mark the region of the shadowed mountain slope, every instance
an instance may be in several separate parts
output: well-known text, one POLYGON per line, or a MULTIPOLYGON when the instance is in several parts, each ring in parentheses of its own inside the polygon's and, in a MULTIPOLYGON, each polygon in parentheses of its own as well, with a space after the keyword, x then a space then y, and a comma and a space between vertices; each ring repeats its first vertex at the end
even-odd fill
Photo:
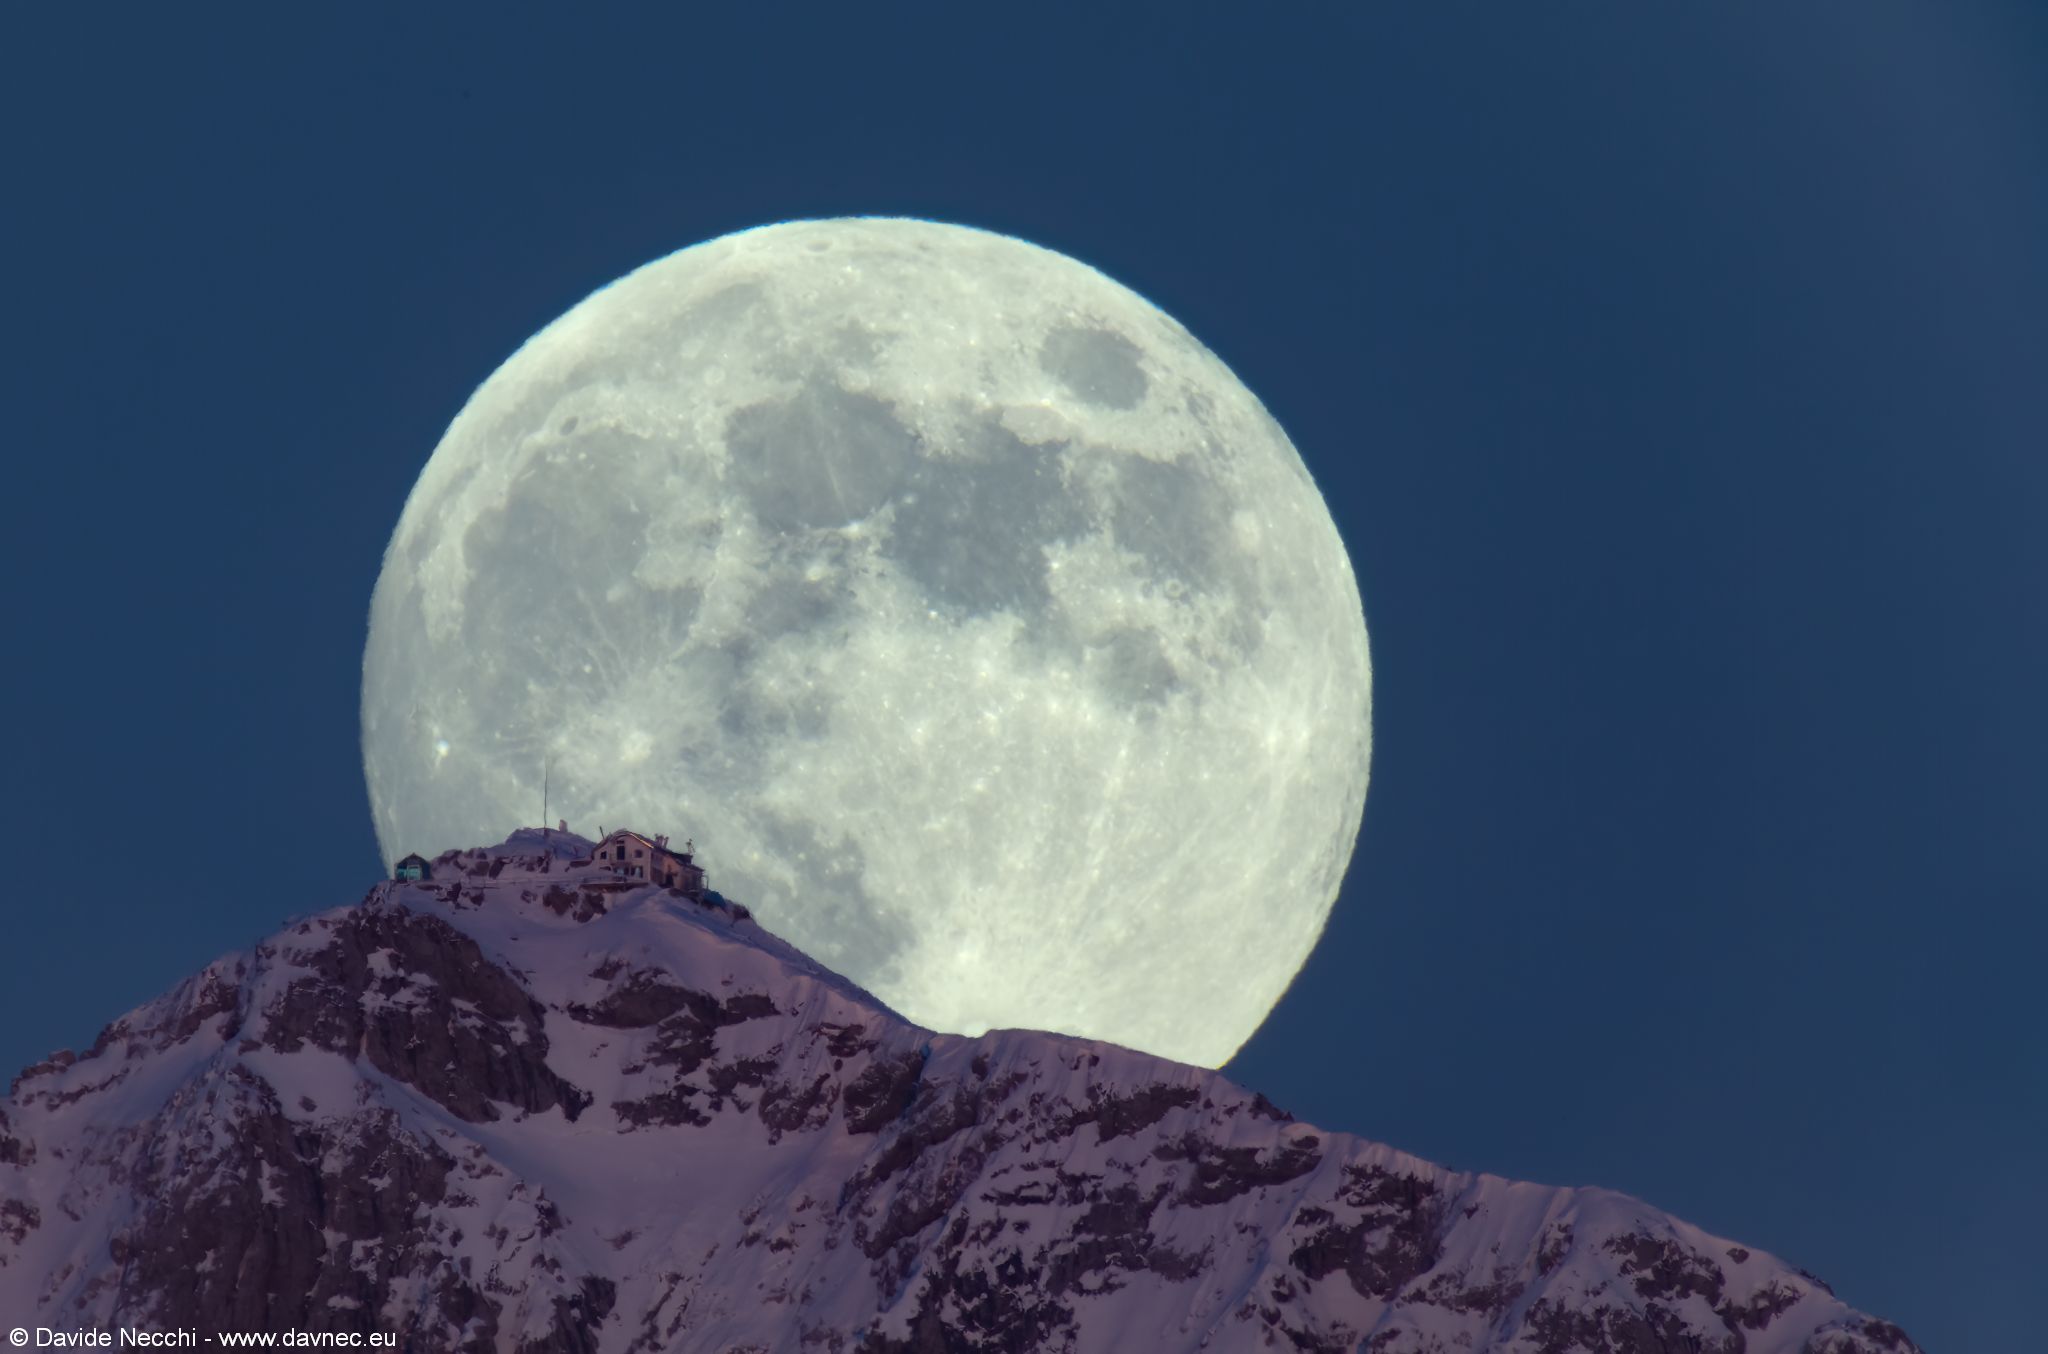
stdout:
POLYGON ((1217 1074, 1100 1043, 1015 1030, 969 1039, 919 1030, 759 927, 738 907, 617 880, 575 862, 589 842, 522 831, 500 847, 443 855, 429 881, 378 884, 361 904, 304 919, 109 1026, 91 1049, 25 1070, 0 1111, 0 1311, 33 1327, 384 1331, 412 1350, 897 1352, 1202 1350, 1913 1354, 1899 1329, 1849 1310, 1813 1277, 1617 1194, 1450 1172, 1377 1144, 1303 1125, 1217 1074))

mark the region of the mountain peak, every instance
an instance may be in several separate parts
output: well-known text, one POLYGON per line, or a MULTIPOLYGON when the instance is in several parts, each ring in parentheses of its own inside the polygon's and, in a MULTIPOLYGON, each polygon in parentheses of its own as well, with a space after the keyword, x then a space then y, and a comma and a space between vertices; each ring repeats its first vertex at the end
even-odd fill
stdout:
POLYGON ((1081 1039, 1011 1029, 972 1039, 923 1031, 773 935, 734 903, 611 876, 573 834, 524 830, 495 847, 441 854, 424 880, 380 882, 361 903, 303 919, 113 1023, 83 1055, 61 1054, 20 1074, 0 1115, 0 1307, 56 1329, 362 1330, 423 1350, 1193 1351, 1197 1349, 1623 1351, 1691 1349, 1733 1354, 1905 1354, 1915 1346, 1896 1328, 1851 1311, 1811 1276, 1607 1190, 1546 1187, 1445 1170, 1388 1147, 1300 1123, 1216 1073, 1081 1039))

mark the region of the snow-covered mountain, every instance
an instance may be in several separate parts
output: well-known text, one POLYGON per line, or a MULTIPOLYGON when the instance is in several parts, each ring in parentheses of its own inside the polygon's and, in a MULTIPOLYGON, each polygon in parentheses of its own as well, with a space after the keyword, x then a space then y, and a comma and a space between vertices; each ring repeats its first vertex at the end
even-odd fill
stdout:
POLYGON ((416 1350, 924 1352, 953 1351, 1713 1351, 1719 1354, 1903 1354, 1916 1348, 1898 1328, 1849 1310, 1815 1278, 1610 1191, 1549 1187, 1445 1170, 1381 1145, 1307 1126, 1216 1074, 1091 1041, 1015 1030, 969 1039, 922 1031, 759 927, 742 908, 624 882, 574 862, 589 842, 524 831, 496 848, 443 855, 428 882, 378 884, 363 902, 302 921, 111 1025, 85 1054, 60 1054, 16 1079, 0 1121, 0 1324, 57 1329, 363 1330, 416 1350))

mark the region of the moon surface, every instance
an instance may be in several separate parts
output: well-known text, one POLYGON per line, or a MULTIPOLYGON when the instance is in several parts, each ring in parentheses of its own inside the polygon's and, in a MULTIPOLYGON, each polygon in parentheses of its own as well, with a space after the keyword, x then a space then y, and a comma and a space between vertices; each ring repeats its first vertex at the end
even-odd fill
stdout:
POLYGON ((926 1027, 959 1033, 1025 1026, 1099 1038, 1195 1064, 1221 1065, 1251 1036, 1321 933, 1357 836, 1369 772, 1370 661, 1358 588, 1336 526, 1293 445, 1252 394, 1179 324, 1132 291, 1067 257, 1006 236, 926 221, 860 218, 769 225, 680 250, 599 290, 530 339, 472 395, 433 454, 405 505, 374 592, 362 698, 364 767, 386 858, 493 841, 540 817, 545 760, 550 818, 693 838, 713 888, 752 907, 761 922, 926 1027))

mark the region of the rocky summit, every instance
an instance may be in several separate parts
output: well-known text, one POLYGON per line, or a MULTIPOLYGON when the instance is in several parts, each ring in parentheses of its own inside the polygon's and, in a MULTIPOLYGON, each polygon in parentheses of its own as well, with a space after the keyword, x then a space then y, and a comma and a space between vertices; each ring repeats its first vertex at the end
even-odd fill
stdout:
POLYGON ((20 1074, 0 1116, 0 1324, 80 1330, 361 1332, 418 1351, 787 1351, 835 1354, 961 1351, 1468 1351, 1765 1354, 1912 1354, 1900 1329, 1850 1310, 1815 1277, 1617 1194, 1452 1172, 1372 1142, 1306 1125, 1215 1073, 1084 1040, 1016 1030, 969 1039, 920 1030, 758 926, 742 907, 615 878, 588 864, 588 841, 524 831, 498 847, 443 854, 425 880, 378 884, 362 902, 302 920, 109 1026, 83 1054, 62 1053, 20 1074))

